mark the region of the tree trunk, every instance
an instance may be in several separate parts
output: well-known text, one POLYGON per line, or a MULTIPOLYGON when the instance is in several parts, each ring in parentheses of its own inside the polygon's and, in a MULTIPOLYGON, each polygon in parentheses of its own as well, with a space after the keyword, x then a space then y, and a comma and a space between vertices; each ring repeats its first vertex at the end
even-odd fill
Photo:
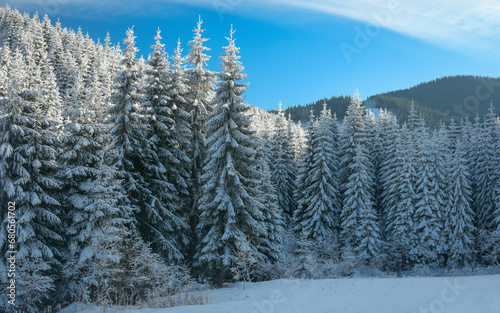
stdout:
POLYGON ((215 279, 216 285, 218 288, 222 288, 223 287, 224 279, 225 268, 221 261, 220 267, 217 269, 216 270, 216 275, 215 279))

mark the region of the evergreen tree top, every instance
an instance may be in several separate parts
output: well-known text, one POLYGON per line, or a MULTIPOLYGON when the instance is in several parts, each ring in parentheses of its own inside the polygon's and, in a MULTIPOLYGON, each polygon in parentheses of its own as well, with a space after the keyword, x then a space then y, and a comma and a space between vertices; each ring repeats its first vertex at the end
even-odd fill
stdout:
POLYGON ((285 117, 285 113, 282 107, 282 102, 280 101, 278 105, 278 111, 277 113, 278 117, 283 118, 285 117))
POLYGON ((310 123, 312 123, 314 119, 315 115, 314 117, 314 111, 312 108, 310 111, 310 123))
POLYGON ((183 48, 182 50, 181 44, 180 37, 177 42, 177 45, 175 51, 174 49, 174 54, 171 58, 174 63, 173 66, 174 70, 183 70, 185 66, 183 63, 184 63, 185 59, 186 58, 182 56, 183 48))
POLYGON ((127 36, 123 41, 126 46, 126 47, 123 51, 124 57, 120 63, 121 65, 125 65, 128 68, 135 66, 138 62, 137 58, 136 60, 136 55, 139 50, 135 45, 135 39, 133 27, 129 28, 126 32, 126 36, 127 36))
POLYGON ((191 48, 188 55, 188 62, 192 65, 199 69, 207 66, 207 61, 211 58, 203 52, 211 50, 207 47, 202 44, 210 39, 208 38, 203 38, 202 33, 206 30, 201 28, 203 23, 200 16, 198 21, 197 26, 193 31, 195 35, 194 37, 188 44, 191 48))
POLYGON ((155 40, 155 44, 150 47, 153 49, 152 55, 154 53, 161 53, 162 55, 166 55, 166 54, 163 49, 165 45, 161 43, 161 41, 163 38, 161 35, 161 30, 158 28, 156 36, 154 38, 155 40))
MULTIPOLYGON (((245 68, 241 65, 242 63, 237 60, 241 57, 238 55, 240 48, 235 46, 235 39, 233 38, 234 30, 231 24, 230 36, 225 38, 228 40, 228 45, 224 47, 225 51, 220 57, 223 61, 219 64, 224 67, 221 70, 220 76, 221 80, 226 80, 230 79, 237 80, 242 80, 246 78, 246 74, 240 73, 245 68)), ((239 84, 243 86, 248 86, 248 83, 239 84)))
POLYGON ((150 46, 153 50, 149 55, 148 59, 147 64, 153 68, 146 69, 146 73, 151 74, 156 71, 158 75, 164 74, 169 69, 170 65, 166 52, 164 50, 165 45, 160 42, 162 38, 160 29, 158 29, 155 38, 155 44, 150 46))

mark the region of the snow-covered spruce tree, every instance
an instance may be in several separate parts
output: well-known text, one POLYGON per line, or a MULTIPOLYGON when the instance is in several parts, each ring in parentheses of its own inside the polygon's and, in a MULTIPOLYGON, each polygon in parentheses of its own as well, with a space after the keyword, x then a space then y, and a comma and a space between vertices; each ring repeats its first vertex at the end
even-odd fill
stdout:
POLYGON ((71 43, 67 48, 75 58, 77 65, 80 70, 84 67, 84 65, 82 61, 83 53, 85 42, 85 38, 81 29, 81 27, 78 27, 76 34, 73 30, 71 33, 72 37, 70 40, 71 43))
MULTIPOLYGON (((306 198, 307 193, 306 192, 310 182, 308 179, 311 175, 309 173, 314 162, 313 146, 312 142, 316 139, 316 130, 318 122, 314 115, 314 112, 311 108, 310 115, 310 119, 307 134, 306 145, 299 158, 299 161, 297 169, 295 196, 297 207, 294 213, 293 220, 293 228, 297 227, 296 222, 298 219, 299 212, 303 211, 303 207, 307 207, 306 198)), ((294 231, 302 232, 302 227, 294 231)))
POLYGON ((482 147, 480 138, 481 132, 482 134, 481 127, 478 114, 474 119, 474 125, 468 118, 461 120, 461 140, 463 140, 463 148, 465 153, 464 158, 465 156, 466 167, 469 173, 469 178, 471 186, 472 194, 472 203, 471 205, 474 211, 473 205, 475 201, 475 195, 477 194, 476 187, 477 183, 476 166, 478 158, 481 153, 482 147))
POLYGON ((482 151, 481 146, 481 141, 482 127, 479 116, 477 113, 473 122, 468 119, 462 122, 462 137, 464 141, 464 147, 466 150, 466 155, 467 167, 470 173, 471 185, 473 193, 472 201, 475 201, 474 193, 477 179, 476 170, 476 165, 478 162, 478 158, 482 151))
POLYGON ((353 250, 359 259, 368 264, 375 262, 379 254, 381 246, 378 222, 373 204, 372 188, 373 182, 369 170, 370 162, 366 154, 366 149, 363 143, 356 147, 354 157, 352 161, 349 165, 350 176, 348 178, 344 193, 343 206, 341 216, 341 238, 345 251, 353 250))
POLYGON ((373 176, 374 188, 374 207, 376 211, 378 217, 382 217, 382 199, 381 195, 383 190, 382 187, 380 175, 381 165, 382 161, 381 156, 382 152, 383 154, 380 136, 381 129, 373 111, 372 110, 368 110, 365 116, 366 134, 368 155, 373 167, 371 170, 373 176))
POLYGON ((377 119, 374 113, 371 109, 367 109, 365 116, 365 124, 367 144, 367 148, 369 155, 370 160, 374 166, 373 173, 377 172, 380 165, 380 156, 381 150, 379 136, 380 130, 378 127, 377 119))
POLYGON ((121 185, 121 181, 116 178, 117 174, 113 168, 103 165, 100 169, 77 166, 69 167, 65 174, 69 175, 73 174, 74 182, 74 193, 69 197, 70 209, 68 216, 70 225, 67 230, 70 254, 65 263, 63 279, 67 290, 61 291, 65 297, 73 301, 92 302, 99 304, 109 304, 114 302, 107 294, 116 285, 118 280, 117 276, 123 274, 124 270, 119 263, 126 255, 125 239, 129 236, 129 228, 133 218, 132 208, 129 204, 126 194, 121 185))
POLYGON ((380 225, 382 238, 386 238, 387 234, 386 230, 388 222, 387 216, 392 199, 395 197, 395 193, 391 191, 391 177, 397 175, 397 167, 394 161, 396 156, 396 150, 398 139, 398 124, 395 116, 390 112, 382 109, 380 115, 377 121, 379 129, 380 156, 379 185, 381 208, 380 211, 380 225))
POLYGON ((121 60, 121 52, 118 44, 115 46, 111 46, 111 41, 110 37, 108 33, 105 39, 105 44, 103 50, 103 54, 101 62, 102 69, 99 74, 99 80, 101 84, 102 99, 106 99, 107 105, 110 105, 110 98, 112 93, 113 79, 116 75, 116 73, 122 69, 121 60))
POLYGON ((476 219, 478 230, 483 233, 481 237, 489 237, 488 232, 492 230, 494 225, 493 220, 493 213, 495 209, 495 190, 496 186, 500 181, 500 155, 498 152, 500 148, 500 129, 494 109, 493 104, 490 104, 489 112, 485 119, 480 140, 481 142, 481 153, 478 157, 475 169, 476 177, 476 191, 474 205, 476 212, 476 219))
POLYGON ((112 82, 109 77, 108 73, 110 64, 109 64, 105 53, 106 49, 99 44, 95 45, 91 40, 89 44, 93 47, 90 51, 91 55, 88 59, 90 63, 86 74, 82 72, 82 78, 84 78, 84 85, 87 89, 87 98, 94 98, 94 101, 102 103, 98 110, 98 112, 104 116, 109 104, 109 98, 111 94, 111 86, 112 82))
MULTIPOLYGON (((366 150, 366 145, 367 137, 366 133, 365 108, 359 96, 358 90, 356 90, 353 97, 352 97, 344 119, 341 137, 341 145, 340 149, 341 153, 340 172, 342 182, 346 183, 352 172, 349 167, 353 160, 356 153, 356 149, 361 145, 365 145, 366 150)), ((372 166, 368 166, 368 170, 371 171, 372 166)))
MULTIPOLYGON (((49 119, 57 123, 61 123, 61 113, 62 111, 60 97, 54 72, 47 55, 47 47, 44 41, 43 36, 42 28, 36 13, 32 20, 30 20, 26 35, 23 39, 23 46, 25 47, 27 58, 27 70, 26 74, 30 77, 30 88, 36 90, 38 100, 44 112, 48 115, 49 119)), ((56 125, 52 123, 54 127, 56 125)))
MULTIPOLYGON (((413 130, 408 129, 406 124, 404 124, 398 132, 396 126, 391 127, 390 133, 392 133, 389 141, 383 144, 387 152, 387 159, 382 163, 381 172, 381 179, 383 184, 382 201, 384 215, 383 219, 384 225, 384 230, 386 237, 390 236, 391 231, 391 222, 394 218, 391 214, 397 211, 397 206, 400 201, 399 185, 401 176, 399 170, 403 165, 406 158, 411 165, 415 166, 415 147, 413 139, 413 130)), ((416 176, 412 175, 410 182, 415 185, 416 176)))
POLYGON ((101 305, 118 304, 129 304, 145 301, 149 294, 162 295, 172 275, 168 273, 169 268, 164 265, 157 255, 148 248, 134 227, 135 219, 133 209, 122 185, 122 181, 117 179, 119 172, 114 168, 103 164, 105 142, 102 121, 85 101, 78 107, 76 101, 67 113, 71 121, 65 128, 67 151, 61 155, 66 164, 61 173, 66 183, 66 192, 69 196, 67 200, 69 204, 67 233, 70 256, 66 259, 63 280, 65 284, 64 296, 72 301, 93 302, 101 305), (144 289, 151 292, 144 293, 144 289))
POLYGON ((392 269, 399 271, 408 269, 410 264, 408 254, 410 249, 409 244, 414 235, 413 216, 415 209, 415 184, 416 180, 415 163, 415 156, 416 152, 408 130, 403 127, 398 138, 393 156, 390 160, 393 172, 387 181, 387 193, 391 198, 390 206, 386 208, 386 249, 388 266, 392 269))
POLYGON ((50 50, 52 50, 53 38, 55 35, 55 31, 54 27, 52 27, 50 18, 49 17, 47 13, 46 13, 43 18, 41 23, 42 29, 43 38, 45 42, 45 44, 47 48, 47 53, 50 53, 50 50))
POLYGON ((152 118, 150 112, 145 117, 142 113, 140 106, 142 100, 141 87, 142 74, 138 69, 138 61, 135 57, 137 50, 135 46, 135 37, 132 29, 128 29, 124 42, 127 46, 123 52, 123 58, 121 63, 125 69, 118 73, 114 80, 116 84, 111 100, 114 105, 107 112, 112 116, 105 121, 113 126, 110 131, 112 141, 109 149, 112 156, 111 165, 118 171, 123 179, 123 185, 133 206, 135 207, 135 218, 137 222, 137 227, 143 239, 152 242, 154 251, 171 260, 183 258, 179 248, 178 236, 186 226, 184 221, 173 206, 170 184, 165 177, 165 167, 159 160, 157 153, 157 148, 149 138, 152 131, 150 122, 152 118))
POLYGON ((183 70, 185 66, 185 59, 182 55, 182 50, 180 40, 179 40, 175 51, 171 59, 173 61, 169 84, 166 91, 168 107, 172 108, 175 126, 171 131, 175 140, 175 144, 173 147, 173 155, 179 162, 176 168, 178 176, 177 190, 180 196, 181 204, 184 208, 184 215, 188 216, 192 208, 189 197, 190 193, 190 183, 191 161, 189 157, 191 149, 191 139, 192 137, 190 127, 191 116, 188 112, 188 108, 189 100, 188 95, 189 89, 187 85, 187 79, 183 70))
POLYGON ((418 129, 420 124, 418 114, 417 116, 417 112, 415 109, 415 104, 413 98, 411 101, 409 113, 407 120, 407 126, 410 131, 414 131, 418 129))
POLYGON ((438 149, 432 138, 424 128, 421 132, 424 136, 420 138, 421 142, 418 148, 416 158, 417 165, 416 167, 417 179, 415 187, 415 212, 413 216, 414 231, 415 233, 410 244, 410 258, 414 264, 420 264, 430 266, 438 266, 440 261, 439 257, 442 252, 443 244, 443 216, 446 204, 443 195, 444 191, 439 182, 444 178, 440 176, 438 149))
MULTIPOLYGON (((47 14, 44 15, 42 22, 42 27, 43 37, 45 44, 48 59, 54 70, 54 74, 56 75, 56 81, 59 88, 59 92, 61 96, 65 95, 66 91, 70 90, 62 90, 60 87, 64 81, 60 81, 59 75, 64 74, 63 61, 64 48, 61 39, 61 25, 58 21, 56 27, 52 27, 51 22, 47 14)), ((75 75, 75 71, 71 74, 75 75)))
POLYGON ((22 30, 24 23, 24 19, 22 15, 17 8, 12 9, 8 6, 6 9, 6 15, 4 25, 5 29, 3 31, 6 35, 7 41, 6 41, 12 51, 19 47, 21 43, 20 41, 22 30))
POLYGON ((59 92, 63 100, 68 96, 71 89, 74 85, 75 77, 78 72, 77 65, 74 56, 69 53, 65 48, 63 42, 63 38, 62 27, 59 21, 58 21, 50 38, 52 46, 49 50, 48 57, 54 69, 54 73, 56 76, 56 80, 59 92))
POLYGON ((180 202, 179 204, 181 213, 187 220, 189 227, 189 234, 190 242, 186 253, 188 262, 192 262, 196 247, 196 235, 195 231, 197 220, 196 206, 192 204, 192 199, 191 195, 194 190, 191 189, 191 185, 192 163, 190 158, 192 149, 191 116, 189 112, 190 99, 189 94, 190 90, 187 84, 188 80, 184 71, 186 58, 182 56, 181 42, 178 39, 177 46, 171 59, 173 63, 169 81, 166 92, 168 106, 172 109, 175 125, 170 130, 173 141, 171 146, 172 150, 172 156, 179 162, 175 167, 177 182, 176 186, 180 202))
MULTIPOLYGON (((243 290, 245 290, 247 281, 251 281, 252 277, 256 270, 260 256, 258 252, 250 249, 240 250, 239 249, 238 254, 237 263, 231 269, 232 276, 235 281, 243 281, 243 290)), ((250 242, 245 243, 249 246, 253 244, 250 242)))
POLYGON ((360 217, 360 224, 357 230, 360 241, 359 246, 355 248, 355 251, 358 256, 358 259, 366 264, 378 266, 382 243, 380 239, 380 228, 376 211, 373 207, 360 212, 362 214, 360 217))
POLYGON ((447 241, 447 248, 446 252, 448 256, 447 264, 450 268, 454 268, 473 265, 475 255, 473 235, 475 231, 473 220, 474 214, 471 208, 471 191, 468 174, 465 163, 463 141, 459 139, 455 147, 453 156, 450 163, 451 168, 451 172, 448 189, 448 199, 444 227, 444 231, 447 241))
POLYGON ((0 98, 3 98, 7 96, 8 87, 9 79, 8 74, 10 71, 11 56, 11 52, 8 45, 3 46, 5 47, 0 47, 0 98))
POLYGON ((58 174, 64 185, 64 202, 66 207, 65 234, 68 241, 67 245, 69 254, 65 258, 62 279, 64 286, 60 291, 60 296, 66 300, 103 303, 109 301, 104 296, 105 292, 110 286, 110 279, 121 271, 119 264, 120 256, 118 252, 119 246, 127 233, 127 229, 133 217, 131 208, 127 205, 128 201, 117 177, 116 170, 103 163, 104 153, 108 131, 102 123, 104 118, 97 108, 94 97, 86 97, 82 80, 80 76, 71 92, 71 101, 63 115, 66 120, 66 124, 63 129, 63 152, 60 157, 63 166, 58 174))
MULTIPOLYGON (((269 139, 271 130, 269 129, 270 123, 270 114, 256 107, 250 107, 249 114, 252 120, 251 128, 253 131, 258 143, 255 159, 257 160, 256 168, 258 172, 262 172, 261 182, 258 184, 259 196, 260 202, 267 208, 263 211, 264 217, 264 221, 268 236, 268 240, 266 239, 260 247, 261 253, 265 255, 269 261, 274 262, 281 260, 283 254, 284 224, 283 213, 278 206, 277 195, 275 186, 272 181, 272 172, 270 168, 272 157, 271 144, 269 139)), ((261 263, 262 267, 256 270, 256 272, 265 268, 269 268, 269 263, 261 263)))
POLYGON ((254 108, 255 112, 254 111, 252 115, 254 124, 254 129, 256 130, 257 134, 262 141, 261 149, 262 149, 265 156, 266 161, 272 174, 274 171, 274 160, 273 141, 274 125, 275 115, 273 114, 257 108, 254 108))
POLYGON ((291 151, 290 139, 288 135, 288 128, 287 121, 284 115, 284 111, 281 107, 281 101, 279 105, 278 115, 276 117, 275 131, 273 141, 274 166, 272 174, 273 183, 275 184, 278 197, 278 204, 284 215, 285 219, 286 225, 290 225, 292 216, 296 208, 296 203, 294 195, 296 188, 295 181, 297 173, 296 172, 296 166, 291 151))
POLYGON ((142 199, 140 194, 144 192, 144 198, 148 193, 143 191, 144 182, 138 171, 144 169, 144 152, 143 148, 149 143, 145 137, 147 129, 144 128, 139 110, 139 105, 142 99, 141 88, 142 73, 137 70, 137 66, 135 42, 134 30, 130 29, 127 32, 127 37, 124 41, 127 47, 123 52, 123 58, 121 62, 124 69, 118 73, 114 79, 115 85, 113 86, 114 92, 111 98, 113 106, 109 108, 107 114, 111 116, 104 122, 111 125, 110 133, 112 140, 109 150, 110 155, 114 157, 110 164, 119 171, 123 179, 124 187, 132 199, 132 205, 137 207, 142 199))
POLYGON ((97 70, 99 63, 97 52, 97 48, 93 40, 89 36, 87 32, 85 39, 82 54, 82 66, 81 71, 83 78, 84 86, 89 89, 94 83, 97 79, 97 70))
POLYGON ((312 278, 313 274, 313 261, 310 248, 311 244, 309 240, 309 236, 303 232, 301 232, 300 237, 297 243, 298 246, 296 252, 298 259, 299 263, 297 268, 294 272, 294 276, 301 279, 308 279, 312 278))
POLYGON ((332 114, 331 109, 329 109, 328 112, 329 115, 332 116, 332 122, 330 125, 331 131, 333 135, 334 139, 333 144, 334 142, 334 148, 337 152, 338 156, 337 165, 336 165, 338 169, 340 166, 340 129, 336 114, 337 113, 332 114))
POLYGON ((297 209, 294 213, 294 221, 297 220, 295 216, 300 209, 305 206, 306 194, 306 190, 309 184, 306 180, 309 175, 309 171, 313 162, 313 155, 312 143, 315 138, 316 134, 317 120, 314 115, 314 112, 311 108, 310 115, 310 119, 306 139, 306 144, 300 156, 298 161, 296 183, 295 197, 297 204, 297 209))
POLYGON ((298 126, 294 123, 291 117, 291 113, 289 113, 287 121, 288 123, 288 135, 290 139, 290 146, 294 161, 297 163, 303 150, 305 146, 305 133, 304 129, 300 126, 300 120, 298 126))
MULTIPOLYGON (((53 116, 56 105, 48 96, 52 91, 44 89, 49 85, 41 82, 44 78, 42 68, 28 74, 25 60, 17 48, 11 66, 17 70, 9 72, 8 93, 1 103, 0 130, 0 203, 3 208, 1 217, 0 253, 5 257, 7 251, 18 251, 16 255, 16 309, 28 312, 37 312, 45 305, 49 304, 55 287, 53 277, 59 273, 61 256, 60 250, 62 239, 60 226, 62 211, 56 198, 62 184, 54 177, 59 165, 56 161, 57 136, 53 128, 57 116, 53 116), (17 242, 12 249, 7 240, 7 209, 9 202, 15 206, 16 229, 17 242)), ((0 272, 6 275, 9 261, 4 257, 0 266, 0 272)), ((8 303, 4 292, 0 297, 2 301, 0 305, 7 311, 8 303)), ((7 290, 7 280, 3 280, 2 289, 7 290)), ((32 59, 27 62, 32 66, 36 61, 32 59)), ((45 58, 38 62, 47 62, 45 58)))
POLYGON ((147 302, 160 297, 171 296, 173 291, 182 291, 187 282, 191 282, 191 279, 185 267, 166 264, 164 259, 154 252, 137 234, 129 233, 125 238, 117 251, 120 256, 120 271, 110 277, 110 288, 103 290, 102 298, 106 297, 109 302, 119 305, 135 305, 147 302))
POLYGON ((251 107, 250 114, 252 118, 252 128, 256 133, 256 135, 259 139, 261 145, 259 146, 262 151, 270 169, 271 170, 273 159, 274 161, 272 150, 272 134, 274 131, 274 119, 275 115, 256 107, 251 107))
POLYGON ((478 176, 479 172, 478 164, 480 159, 482 158, 484 145, 483 146, 482 139, 483 131, 481 122, 478 114, 475 115, 473 123, 467 119, 463 122, 462 133, 462 138, 464 138, 464 146, 466 163, 469 174, 469 178, 471 186, 471 197, 472 199, 471 206, 474 213, 474 225, 476 231, 474 235, 475 239, 476 260, 481 262, 481 256, 485 254, 482 252, 488 250, 484 245, 481 234, 486 234, 486 232, 482 232, 478 226, 477 211, 477 204, 479 192, 478 176))
POLYGON ((261 174, 257 188, 259 192, 258 198, 260 203, 263 205, 263 223, 268 236, 258 239, 259 251, 271 262, 275 262, 279 261, 283 251, 284 224, 284 220, 282 212, 279 208, 276 193, 276 189, 272 181, 271 171, 268 165, 268 160, 266 143, 262 138, 258 138, 258 146, 255 157, 256 161, 256 171, 261 174))
MULTIPOLYGON (((158 29, 155 45, 150 47, 154 50, 149 56, 145 72, 144 101, 141 105, 146 108, 145 112, 149 121, 151 132, 148 136, 154 150, 159 159, 159 168, 154 170, 148 183, 149 187, 159 198, 163 203, 157 210, 167 212, 174 215, 181 215, 181 196, 187 194, 187 174, 181 160, 177 157, 185 158, 177 139, 178 133, 174 110, 178 108, 169 96, 171 94, 172 72, 161 42, 162 38, 158 29)), ((179 241, 187 245, 187 237, 185 233, 179 233, 179 241)), ((174 231, 173 227, 168 231, 174 231)))
POLYGON ((266 262, 260 262, 255 271, 255 279, 267 279, 269 274, 274 275, 276 272, 271 264, 282 260, 284 255, 284 242, 285 234, 283 213, 278 206, 277 195, 275 186, 272 181, 272 172, 270 168, 272 157, 270 134, 272 131, 271 119, 274 115, 256 107, 251 107, 247 113, 251 118, 251 128, 258 143, 255 158, 257 161, 256 170, 263 173, 258 186, 260 202, 264 205, 265 209, 263 212, 265 228, 267 232, 267 237, 259 245, 260 252, 267 257, 266 262))
MULTIPOLYGON (((464 141, 463 143, 464 138, 462 138, 463 131, 462 130, 462 126, 457 124, 454 118, 452 118, 448 127, 447 135, 448 139, 449 139, 447 144, 448 144, 450 151, 449 150, 450 155, 450 159, 455 152, 456 147, 458 143, 458 141, 462 141, 462 149, 463 147, 464 141)), ((465 154, 465 149, 464 152, 465 154)))
POLYGON ((344 120, 341 138, 341 156, 340 171, 341 179, 344 183, 343 191, 343 206, 341 216, 341 240, 345 251, 350 250, 354 251, 358 256, 363 255, 365 262, 371 262, 372 258, 376 256, 380 250, 378 222, 375 215, 375 222, 371 223, 374 207, 374 191, 373 187, 374 181, 373 170, 373 166, 368 156, 365 111, 358 93, 357 89, 348 108, 344 120), (374 228, 360 232, 362 225, 377 225, 374 228), (370 245, 360 245, 365 238, 369 238, 370 245))
POLYGON ((297 200, 299 204, 297 209, 294 213, 294 230, 297 232, 302 232, 308 237, 319 241, 328 240, 335 236, 340 228, 340 213, 341 209, 340 188, 338 172, 338 152, 335 148, 335 139, 331 124, 335 122, 326 108, 326 102, 320 116, 311 133, 310 147, 312 154, 312 159, 306 160, 312 163, 304 163, 301 165, 307 168, 304 172, 305 178, 302 174, 299 178, 304 180, 306 184, 303 193, 299 194, 297 200))
POLYGON ((225 52, 222 56, 221 71, 215 97, 212 103, 213 109, 206 124, 208 154, 205 164, 203 177, 202 194, 199 203, 201 215, 197 228, 199 241, 196 256, 196 265, 213 269, 217 286, 222 287, 225 271, 235 266, 242 251, 259 252, 258 239, 267 237, 266 230, 263 223, 265 206, 259 201, 257 187, 263 174, 256 171, 255 151, 257 143, 252 137, 254 133, 250 130, 251 119, 246 113, 249 109, 249 105, 243 103, 246 84, 241 82, 247 76, 241 72, 243 68, 237 54, 239 50, 234 43, 233 35, 234 31, 231 29, 228 46, 224 47, 225 52))
POLYGON ((496 217, 498 204, 497 203, 500 182, 499 169, 500 155, 498 152, 500 140, 500 127, 492 103, 490 103, 490 109, 481 128, 476 121, 475 129, 479 132, 479 140, 478 151, 475 156, 475 163, 473 169, 475 175, 473 197, 473 208, 475 212, 475 221, 477 229, 477 249, 479 259, 486 264, 491 264, 491 262, 498 262, 498 218, 496 217))
POLYGON ((496 190, 496 205, 495 210, 493 214, 493 221, 494 227, 489 236, 485 242, 480 242, 483 253, 483 258, 486 264, 496 264, 500 263, 500 185, 497 185, 496 190))
POLYGON ((194 219, 196 224, 197 209, 198 201, 201 196, 200 192, 201 184, 201 177, 204 165, 204 161, 206 154, 206 149, 204 129, 204 124, 206 121, 210 110, 209 106, 213 96, 214 83, 216 78, 214 73, 207 69, 207 61, 211 58, 203 52, 211 50, 203 45, 208 39, 201 36, 205 30, 201 28, 203 22, 200 18, 194 31, 195 36, 188 44, 191 48, 186 58, 191 67, 185 70, 189 92, 187 99, 189 101, 188 110, 191 116, 191 147, 189 156, 191 160, 191 196, 194 219))
POLYGON ((448 129, 444 123, 442 123, 439 129, 435 131, 432 140, 435 146, 433 157, 435 174, 434 173, 437 183, 437 188, 436 193, 438 197, 438 201, 444 205, 441 208, 441 222, 442 228, 441 241, 439 251, 440 265, 446 265, 447 260, 448 258, 447 251, 449 251, 448 242, 448 235, 444 227, 449 215, 447 204, 449 201, 449 187, 451 173, 450 168, 451 170, 451 152, 455 147, 455 143, 451 141, 448 129))

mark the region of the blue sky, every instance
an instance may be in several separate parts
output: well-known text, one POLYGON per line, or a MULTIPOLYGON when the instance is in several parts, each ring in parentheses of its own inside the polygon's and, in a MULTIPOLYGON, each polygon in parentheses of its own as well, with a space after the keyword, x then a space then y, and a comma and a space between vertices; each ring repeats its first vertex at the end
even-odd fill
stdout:
POLYGON ((409 87, 443 76, 465 74, 500 77, 500 2, 493 0, 480 0, 473 2, 465 0, 423 0, 419 1, 403 0, 256 0, 252 1, 236 0, 153 0, 145 1, 115 0, 18 0, 1 2, 31 13, 38 11, 42 16, 46 11, 54 22, 59 17, 64 27, 76 29, 80 27, 94 39, 103 39, 108 31, 113 42, 121 42, 128 27, 134 26, 139 53, 147 57, 157 28, 161 29, 166 51, 172 53, 179 37, 187 54, 187 43, 193 36, 192 31, 200 15, 204 22, 205 36, 211 39, 205 45, 211 49, 210 69, 219 70, 220 56, 232 23, 235 30, 236 43, 241 49, 241 57, 250 85, 247 92, 247 103, 266 109, 276 108, 280 99, 285 106, 308 103, 326 97, 352 94, 357 87, 363 99, 378 93, 409 87))

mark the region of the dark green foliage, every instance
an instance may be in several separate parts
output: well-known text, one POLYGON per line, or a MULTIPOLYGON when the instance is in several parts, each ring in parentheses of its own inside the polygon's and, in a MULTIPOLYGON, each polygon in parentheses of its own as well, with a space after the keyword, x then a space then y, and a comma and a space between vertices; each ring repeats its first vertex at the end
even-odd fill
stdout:
POLYGON ((379 108, 386 108, 394 112, 401 123, 405 122, 410 108, 410 102, 413 98, 415 102, 415 110, 419 112, 429 125, 434 126, 438 126, 441 120, 450 121, 453 116, 456 121, 466 117, 473 119, 477 114, 481 117, 488 113, 489 104, 491 100, 497 109, 500 105, 500 78, 473 76, 464 76, 449 76, 426 82, 410 88, 376 95, 368 98, 366 102, 370 103, 379 108))
MULTIPOLYGON (((394 113, 400 123, 406 122, 412 99, 414 100, 415 109, 425 120, 428 125, 432 127, 438 126, 442 120, 448 122, 453 118, 457 121, 468 116, 471 120, 478 114, 481 118, 488 113, 489 103, 493 102, 496 110, 500 109, 500 78, 460 75, 462 76, 449 76, 422 83, 410 88, 374 95, 367 98, 364 103, 367 108, 384 108, 394 113)), ((311 108, 318 113, 321 109, 324 100, 341 121, 342 121, 350 101, 350 96, 341 96, 328 99, 321 99, 313 103, 303 105, 299 104, 285 109, 285 115, 291 114, 291 118, 295 122, 301 121, 303 125, 307 125, 311 108)))
MULTIPOLYGON (((315 112, 321 112, 323 108, 323 104, 326 103, 328 108, 331 108, 332 112, 332 115, 336 115, 338 120, 342 121, 345 115, 346 110, 349 105, 351 100, 351 96, 342 96, 338 97, 332 97, 328 99, 324 98, 312 103, 304 105, 300 105, 300 104, 286 108, 284 111, 284 115, 287 116, 290 114, 292 120, 296 123, 301 122, 304 126, 308 125, 309 121, 309 116, 312 109, 315 112)), ((277 113, 276 109, 269 112, 277 113)))

